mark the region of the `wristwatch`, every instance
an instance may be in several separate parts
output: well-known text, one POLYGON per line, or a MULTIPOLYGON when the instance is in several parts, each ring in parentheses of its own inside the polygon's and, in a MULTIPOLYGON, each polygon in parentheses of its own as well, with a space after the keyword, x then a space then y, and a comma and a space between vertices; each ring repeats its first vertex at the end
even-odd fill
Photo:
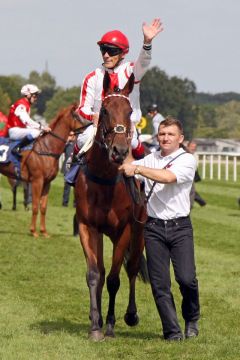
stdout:
POLYGON ((140 174, 140 167, 138 165, 135 167, 134 174, 138 175, 136 174, 140 174))

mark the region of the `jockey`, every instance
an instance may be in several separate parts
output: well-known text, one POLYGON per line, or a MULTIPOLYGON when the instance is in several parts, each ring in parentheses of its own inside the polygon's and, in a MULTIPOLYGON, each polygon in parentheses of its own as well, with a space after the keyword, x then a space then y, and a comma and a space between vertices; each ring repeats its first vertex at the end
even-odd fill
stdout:
POLYGON ((123 89, 131 74, 134 73, 135 79, 135 85, 129 97, 133 111, 131 115, 132 127, 133 134, 131 143, 134 157, 142 157, 145 153, 142 145, 138 139, 137 133, 135 125, 141 120, 141 113, 139 97, 139 89, 140 81, 147 70, 151 60, 151 44, 154 37, 163 30, 160 19, 154 19, 150 25, 143 23, 142 27, 144 38, 144 42, 138 59, 134 62, 129 62, 125 61, 125 57, 129 50, 129 42, 126 36, 120 30, 115 30, 105 33, 97 43, 99 46, 103 62, 101 67, 88 74, 84 79, 82 84, 80 98, 80 104, 77 111, 84 125, 91 123, 82 134, 78 136, 74 151, 76 156, 86 142, 94 134, 94 127, 97 127, 101 103, 105 95, 103 92, 103 79, 106 71, 109 73, 111 82, 111 89, 123 89))
POLYGON ((42 131, 48 132, 52 130, 47 126, 42 128, 40 124, 30 118, 30 109, 31 105, 35 103, 39 94, 42 91, 35 85, 31 84, 27 84, 22 87, 21 94, 24 96, 18 100, 11 106, 8 117, 8 133, 11 140, 21 140, 21 142, 12 149, 12 153, 16 155, 20 156, 20 152, 23 147, 26 146, 32 142, 32 140, 38 137, 42 131))

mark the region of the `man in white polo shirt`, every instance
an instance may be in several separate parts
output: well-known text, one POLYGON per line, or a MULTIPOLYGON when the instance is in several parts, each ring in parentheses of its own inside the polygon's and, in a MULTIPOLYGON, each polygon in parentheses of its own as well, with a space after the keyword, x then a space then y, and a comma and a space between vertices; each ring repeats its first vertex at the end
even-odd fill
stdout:
POLYGON ((198 321, 200 314, 198 283, 196 276, 192 225, 189 217, 190 209, 190 192, 196 168, 196 161, 193 155, 183 150, 182 145, 184 138, 182 125, 178 120, 168 116, 159 126, 158 139, 161 150, 151 154, 140 160, 121 165, 119 170, 124 172, 126 176, 137 176, 142 178, 145 184, 145 189, 147 200, 147 209, 148 217, 145 227, 144 233, 149 275, 154 298, 162 323, 164 339, 169 340, 183 340, 183 335, 177 317, 173 296, 171 292, 170 259, 173 266, 175 278, 179 285, 182 296, 182 315, 185 321, 185 338, 198 336, 198 321))

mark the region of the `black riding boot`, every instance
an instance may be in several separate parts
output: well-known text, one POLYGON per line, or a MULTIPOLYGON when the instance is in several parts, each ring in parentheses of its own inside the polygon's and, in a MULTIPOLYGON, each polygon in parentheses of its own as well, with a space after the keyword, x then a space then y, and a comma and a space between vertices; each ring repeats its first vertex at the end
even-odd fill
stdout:
POLYGON ((21 157, 21 149, 26 146, 30 144, 31 143, 33 139, 30 139, 30 137, 26 136, 21 140, 21 142, 14 147, 11 152, 12 152, 12 154, 16 156, 21 157))

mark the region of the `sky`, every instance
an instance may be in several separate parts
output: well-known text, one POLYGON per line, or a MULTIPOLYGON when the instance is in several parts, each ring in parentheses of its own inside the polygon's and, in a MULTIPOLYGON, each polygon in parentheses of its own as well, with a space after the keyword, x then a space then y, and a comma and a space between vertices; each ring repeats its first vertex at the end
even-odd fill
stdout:
POLYGON ((152 59, 151 66, 157 66, 169 76, 177 76, 183 79, 186 78, 194 82, 198 92, 216 93, 223 92, 240 92, 240 0, 120 0, 116 1, 102 0, 0 0, 0 75, 7 75, 17 74, 27 77, 33 69, 41 73, 46 69, 55 78, 57 85, 64 87, 80 86, 85 75, 101 65, 101 57, 97 42, 105 32, 116 29, 120 30, 127 35, 130 43, 130 51, 126 58, 132 61, 136 59, 143 43, 142 26, 143 21, 150 23, 153 18, 160 17, 165 30, 157 36, 153 41, 152 59))

